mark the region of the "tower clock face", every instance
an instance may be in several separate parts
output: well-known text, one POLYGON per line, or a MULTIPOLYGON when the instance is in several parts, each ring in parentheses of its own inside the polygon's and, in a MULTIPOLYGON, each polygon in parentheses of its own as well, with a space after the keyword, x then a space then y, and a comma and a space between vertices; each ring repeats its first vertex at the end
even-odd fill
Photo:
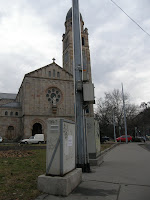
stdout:
POLYGON ((62 96, 62 95, 61 91, 57 88, 49 88, 46 93, 47 100, 51 103, 53 103, 53 100, 55 97, 56 103, 60 103, 62 96))

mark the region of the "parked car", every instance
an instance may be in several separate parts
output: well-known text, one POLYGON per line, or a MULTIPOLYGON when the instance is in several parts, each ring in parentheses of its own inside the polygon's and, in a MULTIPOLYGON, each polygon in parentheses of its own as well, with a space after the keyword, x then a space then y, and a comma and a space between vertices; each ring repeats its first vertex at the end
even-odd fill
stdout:
POLYGON ((136 142, 145 142, 146 141, 146 137, 140 136, 138 136, 132 139, 134 140, 131 141, 136 142))
POLYGON ((32 136, 28 139, 24 139, 19 142, 22 144, 35 144, 44 143, 44 134, 34 134, 36 135, 32 136))
POLYGON ((137 136, 136 138, 140 140, 142 141, 140 142, 145 142, 146 141, 146 137, 142 136, 137 136))
POLYGON ((0 137, 0 142, 2 142, 2 140, 3 140, 1 136, 0 137))
POLYGON ((103 143, 109 141, 111 139, 107 136, 102 136, 100 140, 102 144, 103 143))
POLYGON ((146 135, 146 139, 149 140, 150 140, 150 135, 146 135))
MULTIPOLYGON (((120 142, 126 142, 126 137, 127 136, 123 135, 120 137, 116 138, 116 141, 118 142, 122 141, 120 142)), ((132 141, 132 137, 129 135, 127 135, 128 141, 128 142, 132 141)))

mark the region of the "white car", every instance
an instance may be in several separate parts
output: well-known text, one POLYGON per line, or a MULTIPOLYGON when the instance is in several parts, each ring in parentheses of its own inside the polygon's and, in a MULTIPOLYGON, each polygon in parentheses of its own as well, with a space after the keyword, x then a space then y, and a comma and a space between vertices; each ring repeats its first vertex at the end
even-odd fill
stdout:
POLYGON ((150 140, 150 135, 146 135, 146 139, 149 140, 150 140))
POLYGON ((1 136, 0 137, 0 142, 2 142, 2 140, 3 140, 1 136))
POLYGON ((34 134, 36 135, 32 136, 28 139, 24 139, 19 142, 22 144, 24 143, 25 144, 35 144, 40 143, 38 144, 43 143, 44 143, 44 134, 34 134))

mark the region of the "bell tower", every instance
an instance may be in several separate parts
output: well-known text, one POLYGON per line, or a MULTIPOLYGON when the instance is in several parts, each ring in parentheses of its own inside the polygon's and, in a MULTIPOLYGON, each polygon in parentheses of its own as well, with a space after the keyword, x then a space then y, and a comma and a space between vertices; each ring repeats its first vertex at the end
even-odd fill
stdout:
MULTIPOLYGON (((63 34, 63 40, 62 38, 63 44, 63 68, 70 73, 73 74, 73 44, 72 27, 72 9, 71 7, 66 16, 65 27, 65 34, 63 34)), ((84 30, 84 23, 81 13, 80 15, 81 28, 82 50, 83 70, 83 80, 85 81, 92 82, 91 69, 90 58, 90 54, 88 36, 88 30, 86 27, 84 30)))

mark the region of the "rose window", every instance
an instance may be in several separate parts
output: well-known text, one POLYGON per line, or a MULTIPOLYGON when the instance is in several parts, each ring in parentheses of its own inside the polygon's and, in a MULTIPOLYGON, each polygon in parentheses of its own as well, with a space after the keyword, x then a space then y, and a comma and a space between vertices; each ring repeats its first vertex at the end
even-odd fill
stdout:
POLYGON ((46 96, 48 101, 53 104, 56 103, 56 104, 60 102, 61 98, 62 95, 60 90, 57 88, 51 88, 47 90, 46 96))

